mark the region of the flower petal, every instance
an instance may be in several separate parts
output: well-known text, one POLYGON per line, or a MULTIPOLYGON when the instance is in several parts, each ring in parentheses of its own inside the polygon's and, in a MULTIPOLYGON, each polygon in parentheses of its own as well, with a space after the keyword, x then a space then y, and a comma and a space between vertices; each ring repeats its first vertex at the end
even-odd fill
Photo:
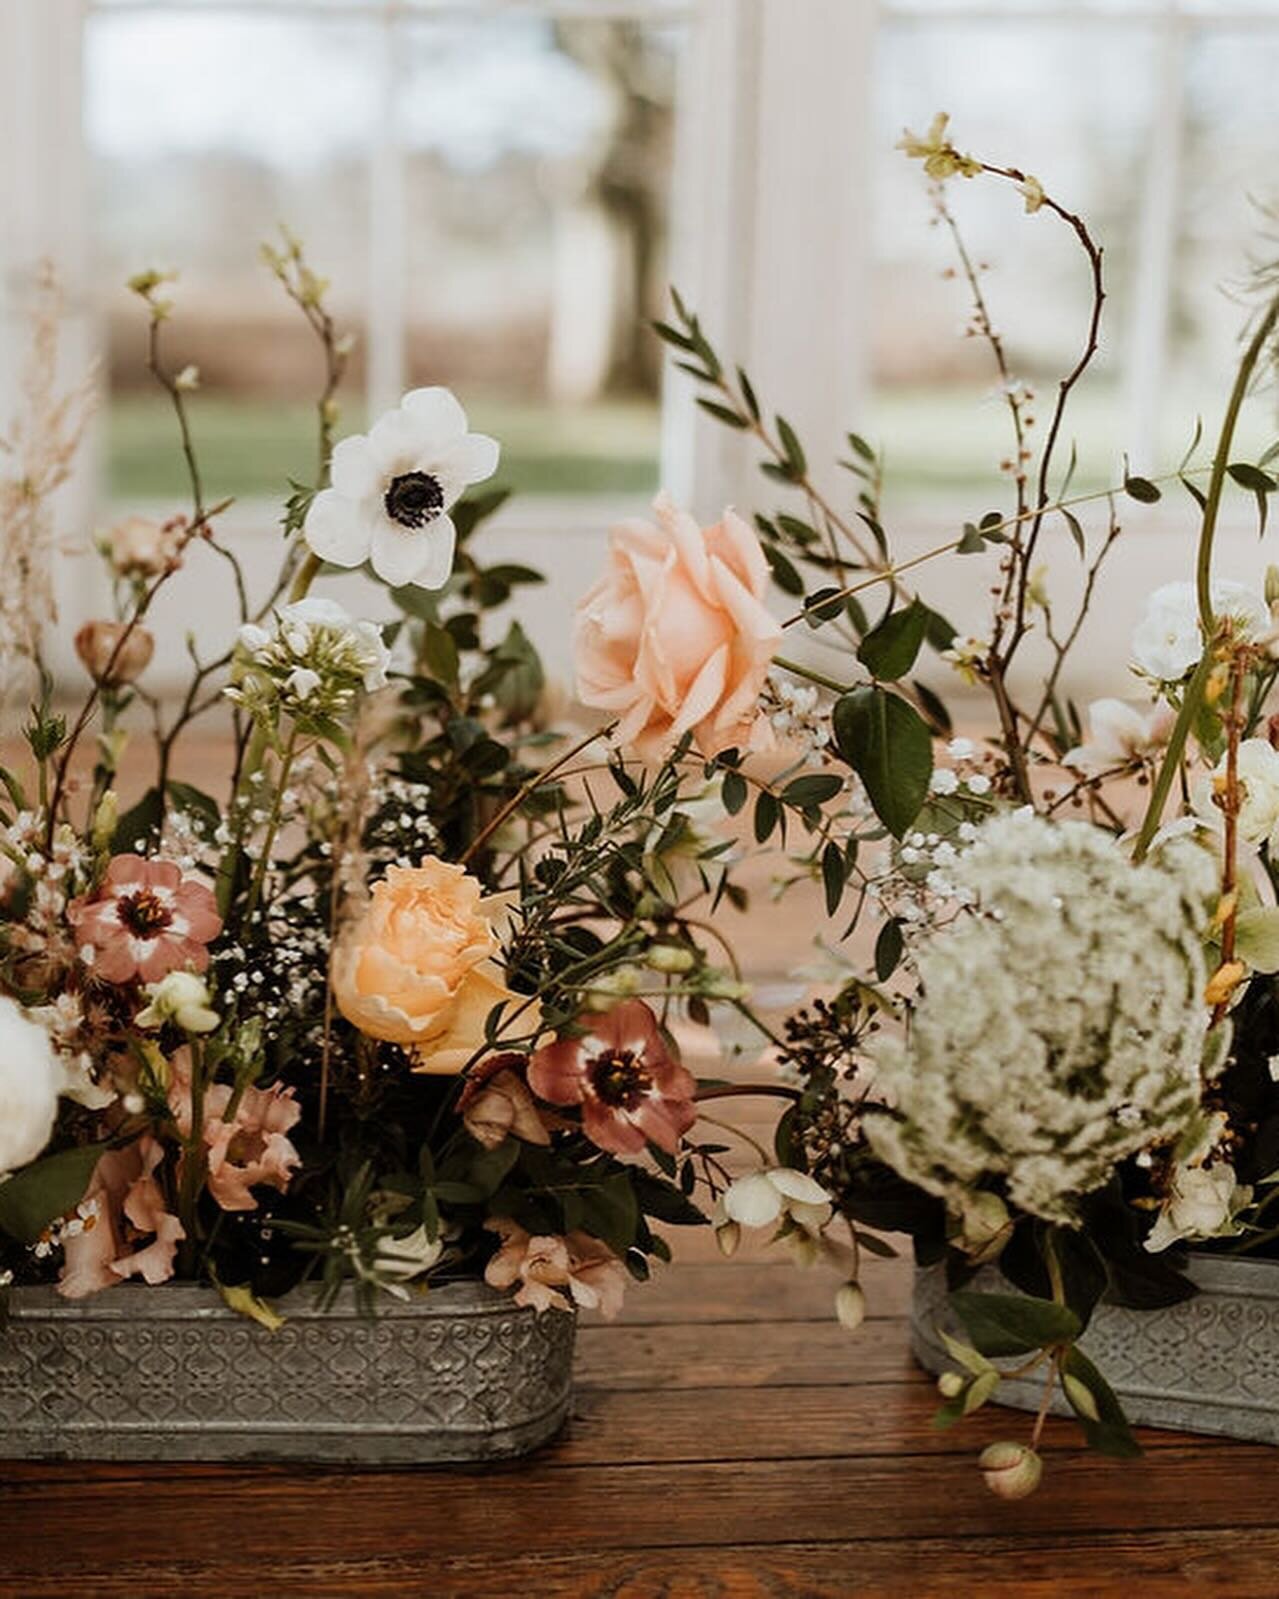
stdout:
POLYGON ((437 461, 438 477, 451 483, 463 487, 481 482, 491 477, 497 469, 500 456, 500 446, 497 440, 484 434, 470 433, 442 453, 437 461))
POLYGON ((430 560, 433 530, 411 530, 402 528, 383 517, 373 531, 370 552, 372 566, 377 576, 392 587, 398 588, 418 581, 418 576, 430 560))
POLYGON ((344 497, 355 500, 382 494, 382 477, 376 460, 364 435, 355 435, 339 441, 333 449, 330 470, 330 480, 333 488, 344 497))
POLYGON ((758 1172, 739 1179, 730 1185, 723 1197, 725 1212, 729 1219, 749 1227, 762 1227, 777 1221, 783 1210, 782 1195, 766 1173, 758 1172))
POLYGON ((438 450, 450 446, 467 433, 467 418, 464 409, 450 390, 441 386, 431 386, 412 390, 402 398, 400 410, 414 421, 425 450, 438 450))
POLYGON ((368 529, 360 503, 341 495, 334 489, 325 489, 317 495, 308 512, 304 527, 304 535, 309 548, 323 560, 342 567, 357 567, 368 557, 370 543, 368 529))

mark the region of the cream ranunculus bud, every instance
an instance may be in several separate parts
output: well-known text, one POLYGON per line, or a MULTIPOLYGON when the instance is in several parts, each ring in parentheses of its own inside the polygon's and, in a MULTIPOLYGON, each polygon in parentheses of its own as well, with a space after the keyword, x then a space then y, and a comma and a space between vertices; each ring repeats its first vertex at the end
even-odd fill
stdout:
POLYGON ((849 1331, 857 1331, 865 1319, 867 1307, 864 1293, 857 1281, 848 1281, 841 1285, 835 1296, 836 1315, 841 1325, 849 1331))
POLYGON ((938 1391, 944 1399, 949 1400, 956 1398, 963 1392, 969 1380, 958 1371, 945 1371, 939 1377, 937 1383, 938 1391))
POLYGON ((996 1496, 1012 1500, 1027 1497, 1035 1491, 1041 1480, 1043 1468, 1042 1460, 1035 1451, 1026 1445, 1013 1442, 996 1442, 982 1451, 978 1462, 988 1487, 996 1496))
POLYGON ((1279 600, 1279 566, 1272 564, 1267 566, 1264 583, 1264 597, 1267 605, 1273 608, 1279 600))
POLYGON ((1006 1204, 1000 1196, 988 1191, 975 1191, 963 1196, 960 1208, 961 1231, 956 1243, 969 1259, 977 1263, 984 1263, 997 1257, 1011 1234, 1012 1220, 1006 1204))
POLYGON ((99 546, 114 571, 121 576, 149 577, 160 575, 177 558, 182 535, 175 525, 163 525, 145 517, 132 516, 114 525, 100 538, 99 546))
POLYGON ((211 1007, 211 995, 203 979, 194 973, 183 970, 173 970, 157 983, 148 984, 146 988, 149 1003, 136 1017, 137 1024, 144 1028, 156 1028, 171 1020, 188 1033, 203 1034, 215 1031, 221 1018, 211 1007))
POLYGON ((108 789, 103 795, 94 813, 91 834, 92 842, 95 848, 101 851, 108 851, 118 823, 119 809, 118 795, 114 789, 108 789))
POLYGON ((77 655, 94 681, 105 687, 117 687, 134 681, 148 665, 154 652, 154 637, 144 628, 111 621, 93 621, 83 625, 75 635, 74 643, 77 655))

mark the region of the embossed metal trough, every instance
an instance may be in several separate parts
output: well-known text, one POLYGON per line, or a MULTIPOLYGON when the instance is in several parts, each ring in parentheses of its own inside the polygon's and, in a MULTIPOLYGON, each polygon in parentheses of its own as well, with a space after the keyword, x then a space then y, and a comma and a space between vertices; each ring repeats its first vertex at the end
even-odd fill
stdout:
MULTIPOLYGON (((1279 1444, 1279 1262, 1193 1255, 1188 1274, 1200 1290, 1195 1297, 1162 1310, 1138 1311, 1103 1303, 1096 1310, 1081 1345, 1115 1389, 1131 1423, 1279 1444)), ((917 1360, 933 1374, 954 1366, 936 1332, 939 1326, 953 1335, 964 1336, 946 1302, 944 1269, 938 1266, 917 1272, 912 1310, 912 1343, 917 1360)), ((998 1402, 1018 1409, 1037 1410, 1042 1390, 1041 1373, 1026 1379, 1007 1379, 999 1385, 998 1402)), ((975 1287, 1014 1292, 996 1271, 982 1272, 975 1287)), ((1059 1392, 1053 1409, 1068 1414, 1068 1407, 1059 1392)))
POLYGON ((128 1284, 72 1305, 47 1288, 11 1290, 8 1323, 0 1332, 0 1457, 37 1459, 457 1463, 510 1457, 534 1449, 557 1432, 569 1408, 575 1318, 559 1310, 537 1315, 477 1281, 443 1286, 409 1302, 384 1301, 375 1318, 362 1317, 348 1296, 330 1311, 319 1312, 309 1291, 290 1294, 277 1305, 287 1323, 274 1333, 228 1310, 212 1290, 178 1286, 150 1288, 128 1284))

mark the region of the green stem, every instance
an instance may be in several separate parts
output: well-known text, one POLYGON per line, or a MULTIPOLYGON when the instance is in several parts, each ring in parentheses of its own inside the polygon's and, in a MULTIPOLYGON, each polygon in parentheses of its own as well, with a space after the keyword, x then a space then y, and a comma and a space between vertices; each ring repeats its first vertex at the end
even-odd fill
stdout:
POLYGON ((270 864, 271 853, 281 823, 285 794, 297 751, 298 731, 295 724, 291 729, 280 763, 276 779, 273 801, 245 910, 246 922, 251 918, 260 901, 270 864))
POLYGON ((1162 818, 1163 811, 1184 754, 1189 732, 1202 706, 1207 685, 1215 664, 1216 622, 1212 607, 1211 584, 1213 547, 1231 447, 1240 412, 1257 365, 1279 319, 1279 297, 1275 297, 1262 318, 1242 358, 1222 424, 1203 512, 1197 559, 1196 586, 1200 623, 1204 636, 1203 654, 1188 684, 1174 729, 1152 790, 1150 800, 1135 847, 1134 859, 1140 861, 1145 857, 1162 818))
POLYGON ((321 559, 309 550, 295 578, 289 594, 289 603, 296 603, 305 597, 322 564, 321 559))
POLYGON ((836 680, 812 668, 785 657, 777 656, 772 663, 777 667, 841 695, 849 693, 849 685, 842 684, 836 680))

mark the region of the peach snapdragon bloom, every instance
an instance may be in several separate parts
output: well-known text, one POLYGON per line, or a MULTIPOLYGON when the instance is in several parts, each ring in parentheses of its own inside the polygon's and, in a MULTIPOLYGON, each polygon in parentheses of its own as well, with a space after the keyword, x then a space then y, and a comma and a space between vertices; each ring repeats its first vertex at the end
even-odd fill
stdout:
POLYGON ((733 746, 744 751, 772 747, 771 725, 758 711, 758 701, 782 633, 764 603, 770 572, 756 532, 730 509, 717 524, 705 529, 663 495, 655 503, 656 522, 629 520, 612 531, 608 570, 577 606, 574 640, 578 695, 583 704, 618 716, 615 738, 647 760, 658 761, 689 731, 708 758, 733 746))
POLYGON ((162 1144, 148 1133, 123 1149, 109 1150, 99 1158, 80 1209, 86 1218, 77 1232, 64 1234, 64 1264, 58 1285, 59 1294, 70 1299, 82 1298, 136 1275, 153 1287, 172 1278, 177 1245, 187 1236, 177 1217, 168 1211, 163 1192, 155 1175, 164 1155, 162 1144))
POLYGON ((621 1309, 627 1276, 622 1262, 602 1242, 581 1231, 564 1235, 532 1235, 509 1218, 493 1217, 485 1225, 502 1239, 502 1245, 486 1266, 485 1279, 490 1286, 503 1290, 515 1288, 514 1303, 537 1310, 582 1308, 598 1309, 606 1319, 612 1320, 621 1309))
MULTIPOLYGON (((232 1108, 233 1087, 221 1082, 206 1087, 203 1103, 202 1133, 206 1151, 208 1191, 225 1212, 253 1211, 259 1204, 252 1190, 261 1184, 285 1192, 301 1158, 287 1135, 302 1116, 292 1088, 276 1084, 264 1090, 249 1085, 232 1108)), ((185 1048, 177 1051, 170 1063, 171 1077, 169 1105, 182 1138, 190 1140, 193 1120, 190 1050, 185 1048)))
POLYGON ((344 1017, 367 1036, 403 1046, 415 1056, 415 1069, 440 1075, 460 1072, 484 1042, 484 1024, 493 1005, 512 997, 494 957, 500 948, 493 922, 505 914, 506 896, 483 897, 480 884, 462 866, 427 857, 418 868, 392 867, 374 887, 366 910, 340 937, 333 958, 331 979, 336 1002, 344 1017))

